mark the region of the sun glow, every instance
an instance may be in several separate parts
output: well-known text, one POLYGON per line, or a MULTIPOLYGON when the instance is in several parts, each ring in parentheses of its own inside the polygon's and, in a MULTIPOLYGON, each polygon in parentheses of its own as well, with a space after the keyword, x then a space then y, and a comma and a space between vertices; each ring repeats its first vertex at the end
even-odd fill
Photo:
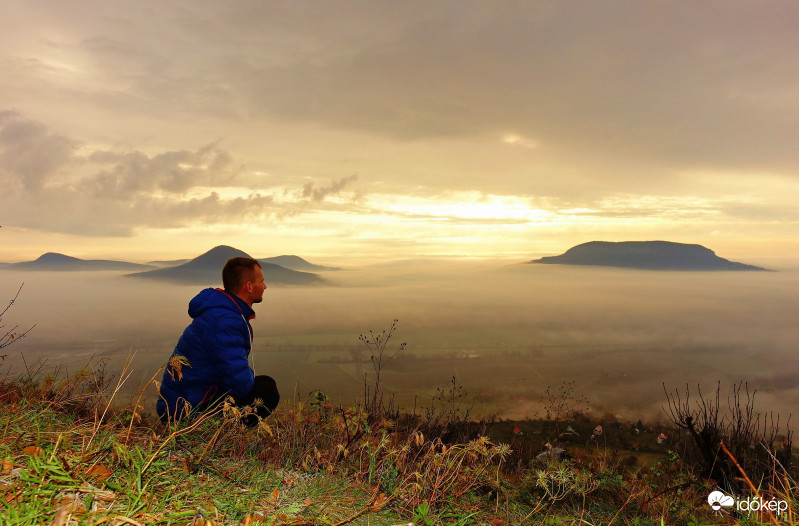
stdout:
POLYGON ((477 192, 453 192, 443 196, 425 197, 409 197, 397 198, 396 196, 376 195, 370 196, 370 202, 375 206, 380 202, 380 208, 385 212, 410 219, 417 218, 435 220, 448 220, 452 221, 465 220, 473 221, 478 224, 483 221, 493 223, 504 222, 513 223, 539 222, 553 219, 554 213, 533 207, 529 199, 521 197, 484 194, 477 192))

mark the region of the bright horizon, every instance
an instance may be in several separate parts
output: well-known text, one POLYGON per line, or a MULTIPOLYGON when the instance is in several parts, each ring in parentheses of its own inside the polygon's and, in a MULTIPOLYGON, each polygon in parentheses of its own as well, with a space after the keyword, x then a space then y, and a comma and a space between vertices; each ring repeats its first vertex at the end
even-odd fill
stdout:
POLYGON ((799 23, 799 5, 789 0, 692 4, 604 2, 493 4, 481 2, 389 3, 345 1, 328 4, 294 2, 224 3, 185 0, 144 7, 138 2, 90 2, 76 4, 53 1, 7 2, 0 5, 0 188, 1 262, 29 261, 48 251, 89 259, 158 260, 194 257, 220 244, 230 245, 260 258, 294 253, 314 263, 367 262, 423 257, 526 260, 562 252, 587 241, 663 240, 704 245, 726 259, 758 265, 795 264, 799 249, 799 151, 794 144, 799 132, 799 57, 794 31, 799 23))

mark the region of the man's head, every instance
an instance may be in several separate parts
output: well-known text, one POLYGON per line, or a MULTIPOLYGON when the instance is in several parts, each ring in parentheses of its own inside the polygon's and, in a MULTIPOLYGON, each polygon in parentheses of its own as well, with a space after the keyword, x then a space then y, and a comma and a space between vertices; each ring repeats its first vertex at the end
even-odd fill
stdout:
POLYGON ((264 292, 267 287, 265 283, 262 269, 257 260, 251 258, 241 257, 229 258, 222 271, 224 289, 240 298, 250 306, 254 303, 259 303, 262 301, 264 292))

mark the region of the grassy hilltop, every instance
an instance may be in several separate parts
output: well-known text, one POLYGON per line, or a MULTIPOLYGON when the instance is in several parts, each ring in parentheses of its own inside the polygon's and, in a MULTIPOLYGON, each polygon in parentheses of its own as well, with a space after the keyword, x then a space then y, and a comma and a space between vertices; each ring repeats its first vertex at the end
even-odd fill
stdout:
POLYGON ((43 377, 10 379, 0 382, 0 448, 3 460, 0 476, 0 524, 180 525, 253 524, 286 525, 544 525, 799 524, 795 479, 789 468, 792 460, 791 434, 779 435, 780 422, 753 417, 752 396, 738 385, 732 394, 729 418, 719 411, 718 399, 693 398, 679 391, 666 396, 674 427, 661 429, 591 417, 568 384, 546 392, 546 417, 536 421, 469 421, 461 403, 464 394, 456 383, 442 389, 433 406, 410 413, 396 410, 380 391, 380 370, 391 358, 385 349, 393 331, 362 338, 372 354, 375 371, 358 405, 350 408, 330 404, 323 393, 313 391, 305 401, 284 401, 273 415, 251 430, 240 425, 241 413, 226 403, 187 424, 165 427, 144 413, 138 402, 122 408, 113 402, 127 373, 124 369, 113 382, 99 369, 88 369, 68 378, 43 377), (707 496, 717 488, 740 497, 786 504, 778 513, 710 509, 707 496))

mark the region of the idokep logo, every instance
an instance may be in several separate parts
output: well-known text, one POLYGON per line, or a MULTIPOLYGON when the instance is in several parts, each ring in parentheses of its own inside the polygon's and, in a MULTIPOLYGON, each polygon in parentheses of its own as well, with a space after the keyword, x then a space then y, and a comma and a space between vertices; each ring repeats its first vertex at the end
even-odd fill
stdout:
POLYGON ((788 509, 788 502, 774 498, 765 501, 762 497, 752 497, 748 499, 741 499, 736 501, 732 496, 726 495, 720 491, 714 491, 708 497, 708 503, 714 511, 718 511, 725 507, 735 507, 736 511, 749 512, 765 511, 776 512, 777 518, 788 509))
POLYGON ((735 502, 734 498, 730 496, 726 495, 720 491, 713 491, 708 497, 708 502, 714 511, 719 511, 723 507, 727 507, 734 506, 735 502))

